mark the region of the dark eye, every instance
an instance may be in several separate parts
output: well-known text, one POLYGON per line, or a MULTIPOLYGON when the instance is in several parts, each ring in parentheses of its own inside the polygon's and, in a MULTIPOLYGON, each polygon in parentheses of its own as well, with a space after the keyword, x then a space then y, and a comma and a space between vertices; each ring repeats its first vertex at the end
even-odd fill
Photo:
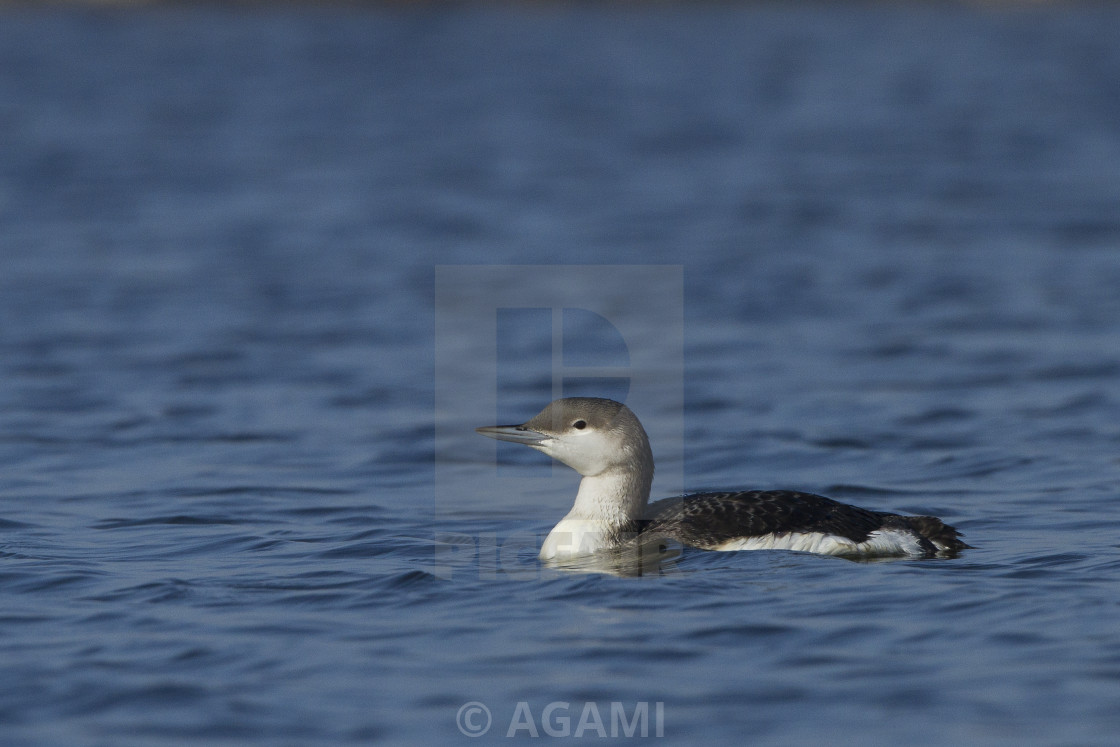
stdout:
POLYGON ((585 421, 581 419, 576 421, 572 425, 573 427, 580 430, 585 429, 587 425, 585 421))

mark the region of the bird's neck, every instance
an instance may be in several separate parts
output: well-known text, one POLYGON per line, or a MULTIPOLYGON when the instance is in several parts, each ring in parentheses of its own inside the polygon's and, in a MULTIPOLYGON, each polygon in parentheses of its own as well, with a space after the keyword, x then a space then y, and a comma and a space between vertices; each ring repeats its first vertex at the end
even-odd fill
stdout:
POLYGON ((612 470, 593 476, 582 477, 574 504, 567 517, 602 521, 615 526, 640 518, 648 502, 653 474, 647 476, 635 470, 612 470))
POLYGON ((545 560, 556 560, 587 555, 616 545, 625 539, 625 534, 633 531, 633 522, 642 516, 648 503, 653 473, 652 459, 637 466, 641 469, 614 469, 592 476, 583 476, 574 505, 567 515, 555 526, 546 539, 540 557, 545 560))

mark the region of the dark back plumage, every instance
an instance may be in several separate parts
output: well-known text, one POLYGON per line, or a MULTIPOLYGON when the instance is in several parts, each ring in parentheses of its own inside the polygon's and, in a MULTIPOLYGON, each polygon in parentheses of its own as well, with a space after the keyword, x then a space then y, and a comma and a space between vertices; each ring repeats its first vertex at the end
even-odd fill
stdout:
POLYGON ((651 537, 664 536, 688 545, 704 549, 714 549, 727 542, 738 539, 773 534, 818 533, 841 536, 857 543, 866 541, 872 532, 882 529, 899 529, 914 532, 927 556, 938 553, 937 541, 951 552, 968 548, 958 537, 957 531, 931 516, 906 516, 874 511, 835 501, 819 495, 795 491, 775 490, 704 493, 659 501, 649 507, 641 534, 651 537))

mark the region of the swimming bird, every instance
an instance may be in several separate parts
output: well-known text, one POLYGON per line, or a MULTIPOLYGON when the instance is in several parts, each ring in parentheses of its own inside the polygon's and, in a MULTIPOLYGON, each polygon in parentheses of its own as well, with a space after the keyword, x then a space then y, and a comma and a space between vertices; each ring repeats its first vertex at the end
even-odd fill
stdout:
POLYGON ((541 561, 562 563, 604 551, 669 540, 700 549, 717 551, 781 549, 842 556, 869 557, 903 556, 920 557, 951 556, 968 547, 954 528, 931 516, 908 516, 860 508, 811 493, 783 490, 758 490, 699 493, 648 503, 655 465, 647 434, 630 408, 610 399, 575 397, 554 400, 537 415, 521 425, 479 427, 475 431, 490 438, 522 444, 542 452, 576 470, 582 477, 572 510, 547 535, 539 555, 541 561))

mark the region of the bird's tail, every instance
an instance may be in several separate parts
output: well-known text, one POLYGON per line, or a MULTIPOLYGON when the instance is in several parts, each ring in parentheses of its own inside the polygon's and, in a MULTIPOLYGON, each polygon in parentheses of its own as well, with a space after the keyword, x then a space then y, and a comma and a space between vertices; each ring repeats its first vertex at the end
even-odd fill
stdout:
POLYGON ((954 554, 962 550, 973 549, 961 539, 961 533, 955 528, 944 523, 938 518, 930 516, 892 516, 889 521, 884 521, 885 525, 890 524, 909 529, 931 545, 934 550, 933 554, 954 554))

